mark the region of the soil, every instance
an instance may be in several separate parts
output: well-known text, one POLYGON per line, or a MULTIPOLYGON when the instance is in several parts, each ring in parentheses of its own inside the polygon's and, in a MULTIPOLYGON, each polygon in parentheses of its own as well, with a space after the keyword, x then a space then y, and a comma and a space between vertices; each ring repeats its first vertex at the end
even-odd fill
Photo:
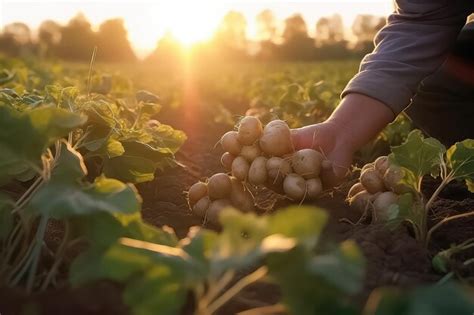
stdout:
MULTIPOLYGON (((406 227, 402 227, 395 231, 390 231, 381 225, 353 225, 339 221, 344 218, 357 222, 359 214, 344 202, 347 188, 343 188, 330 196, 326 196, 313 204, 329 211, 331 218, 325 232, 325 239, 339 241, 350 239, 356 240, 367 260, 367 272, 363 292, 355 299, 362 304, 373 289, 380 286, 392 285, 406 287, 437 281, 442 277, 431 268, 431 258, 438 250, 448 248, 452 244, 474 237, 474 218, 455 221, 447 224, 434 233, 430 248, 426 250, 416 242, 406 227)), ((219 160, 222 151, 219 146, 215 146, 222 134, 232 126, 211 121, 212 115, 203 107, 195 106, 192 111, 179 112, 171 110, 162 114, 160 120, 186 132, 189 138, 175 158, 185 167, 176 167, 158 173, 154 181, 137 186, 143 198, 143 218, 149 223, 159 227, 166 226, 172 227, 179 237, 185 237, 189 227, 202 224, 201 219, 194 217, 189 210, 184 192, 190 185, 215 173, 224 171, 219 160)), ((105 281, 77 289, 62 288, 28 296, 18 290, 6 289, 0 290, 0 311, 2 315, 19 314, 23 310, 38 305, 41 314, 129 314, 128 310, 121 298, 121 290, 119 286, 105 281)), ((233 314, 251 308, 271 305, 277 303, 280 296, 279 289, 271 285, 258 283, 244 290, 236 298, 221 309, 220 314, 233 314)), ((474 197, 460 184, 454 183, 447 187, 433 206, 433 219, 431 223, 448 214, 457 214, 474 209, 474 197)), ((427 192, 432 191, 436 182, 428 181, 424 185, 427 192)), ((474 267, 469 270, 461 270, 464 276, 474 277, 474 267)), ((463 253, 459 258, 474 257, 474 249, 463 253)), ((245 108, 237 104, 234 108, 229 108, 232 113, 243 114, 238 108, 245 108)), ((288 205, 288 201, 279 200, 274 208, 282 207, 288 205)), ((259 202, 263 202, 269 192, 263 192, 260 196, 266 196, 259 202)), ((185 310, 185 314, 191 313, 185 310)))

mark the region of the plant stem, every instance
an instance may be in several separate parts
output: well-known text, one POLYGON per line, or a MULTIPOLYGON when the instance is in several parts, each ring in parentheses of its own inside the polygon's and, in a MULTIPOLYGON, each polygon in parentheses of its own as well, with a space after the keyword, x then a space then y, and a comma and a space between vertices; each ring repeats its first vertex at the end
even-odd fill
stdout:
POLYGON ((208 306, 208 303, 213 301, 216 297, 230 282, 234 277, 235 273, 234 271, 226 271, 222 276, 217 283, 213 285, 211 284, 209 289, 205 296, 203 298, 204 305, 208 306))
POLYGON ((212 314, 231 299, 243 289, 247 286, 259 280, 267 275, 268 271, 267 267, 264 266, 259 268, 255 271, 240 280, 230 288, 222 295, 212 303, 209 305, 208 310, 209 313, 212 314))
POLYGON ((437 285, 442 285, 446 283, 448 281, 454 276, 454 271, 453 273, 452 271, 448 273, 439 280, 436 284, 437 285))
POLYGON ((276 304, 272 305, 261 307, 256 308, 244 311, 237 313, 237 315, 253 315, 274 314, 278 314, 285 313, 286 311, 286 307, 282 304, 276 304))
POLYGON ((35 247, 32 254, 32 261, 28 276, 27 283, 27 292, 29 293, 32 291, 39 260, 43 243, 44 233, 45 235, 47 224, 49 219, 48 216, 41 217, 37 233, 35 239, 35 247))
POLYGON ((428 201, 425 206, 425 211, 427 215, 430 209, 433 203, 440 193, 445 187, 450 182, 452 181, 452 173, 450 173, 443 179, 441 183, 432 195, 428 201))
POLYGON ((68 221, 65 221, 65 232, 61 244, 60 244, 56 253, 54 262, 45 279, 40 289, 42 291, 46 289, 55 275, 64 257, 65 249, 66 251, 68 243, 70 236, 70 225, 68 221))
POLYGON ((426 248, 429 244, 430 240, 433 233, 444 224, 451 221, 458 219, 467 217, 472 216, 474 215, 474 211, 470 211, 470 212, 465 213, 452 216, 446 218, 440 221, 436 224, 428 231, 425 243, 426 248))
POLYGON ((35 239, 31 242, 29 247, 25 255, 17 265, 17 267, 13 271, 11 275, 15 277, 11 280, 10 285, 13 286, 17 285, 22 279, 24 275, 28 270, 32 263, 35 259, 35 254, 39 256, 39 253, 43 243, 42 241, 44 234, 44 230, 46 229, 47 219, 44 217, 42 217, 38 226, 36 233, 35 239), (21 268, 18 272, 16 271, 21 268))
POLYGON ((96 56, 97 50, 97 46, 94 46, 89 66, 88 78, 87 83, 87 94, 88 98, 90 96, 91 88, 91 83, 92 71, 96 56))

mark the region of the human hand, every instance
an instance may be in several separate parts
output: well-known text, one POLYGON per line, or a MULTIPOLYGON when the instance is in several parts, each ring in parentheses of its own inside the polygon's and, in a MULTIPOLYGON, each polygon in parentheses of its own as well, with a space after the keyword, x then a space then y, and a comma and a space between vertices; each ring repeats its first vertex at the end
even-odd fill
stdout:
POLYGON ((328 159, 329 163, 324 163, 321 176, 324 186, 328 187, 334 187, 341 183, 349 173, 354 153, 357 150, 376 137, 383 128, 395 118, 393 112, 385 105, 381 102, 377 100, 361 94, 352 93, 346 96, 328 120, 321 123, 292 130, 292 136, 295 149, 310 148, 320 151, 328 159))
POLYGON ((349 174, 352 161, 355 149, 351 144, 346 141, 346 137, 341 133, 342 129, 335 122, 329 121, 292 130, 292 139, 296 150, 307 148, 311 148, 319 151, 328 159, 322 164, 321 176, 324 186, 328 188, 339 185, 349 174))

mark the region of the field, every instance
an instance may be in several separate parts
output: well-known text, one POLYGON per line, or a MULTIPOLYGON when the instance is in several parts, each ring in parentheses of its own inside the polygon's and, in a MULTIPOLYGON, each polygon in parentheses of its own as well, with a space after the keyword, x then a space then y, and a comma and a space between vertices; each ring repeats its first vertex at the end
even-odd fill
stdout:
POLYGON ((225 171, 221 163, 223 150, 219 142, 223 134, 234 129, 245 114, 257 117, 265 124, 275 119, 285 120, 291 129, 322 122, 338 104, 340 91, 357 71, 358 61, 332 61, 317 63, 257 63, 161 65, 55 64, 1 59, 0 92, 0 216, 0 314, 238 314, 375 314, 379 315, 402 314, 470 314, 474 312, 474 227, 472 185, 474 170, 474 146, 471 139, 446 149, 434 139, 423 136, 402 116, 384 130, 377 139, 357 152, 351 177, 339 187, 325 190, 316 200, 292 200, 261 185, 247 185, 255 199, 255 210, 244 214, 236 210, 224 212, 219 223, 195 215, 190 209, 186 193, 193 184, 225 171), (398 184, 409 187, 390 208, 390 219, 382 222, 345 201, 349 190, 358 181, 362 166, 388 153, 390 161, 405 172, 398 184))

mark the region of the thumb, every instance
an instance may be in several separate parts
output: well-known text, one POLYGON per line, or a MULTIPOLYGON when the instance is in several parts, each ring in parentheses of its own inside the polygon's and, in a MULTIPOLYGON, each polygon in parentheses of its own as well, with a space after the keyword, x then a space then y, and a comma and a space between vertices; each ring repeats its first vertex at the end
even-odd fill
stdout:
POLYGON ((313 126, 308 126, 291 130, 292 139, 295 150, 299 150, 307 148, 317 148, 320 146, 317 139, 316 134, 318 133, 318 129, 317 125, 311 125, 313 126))

